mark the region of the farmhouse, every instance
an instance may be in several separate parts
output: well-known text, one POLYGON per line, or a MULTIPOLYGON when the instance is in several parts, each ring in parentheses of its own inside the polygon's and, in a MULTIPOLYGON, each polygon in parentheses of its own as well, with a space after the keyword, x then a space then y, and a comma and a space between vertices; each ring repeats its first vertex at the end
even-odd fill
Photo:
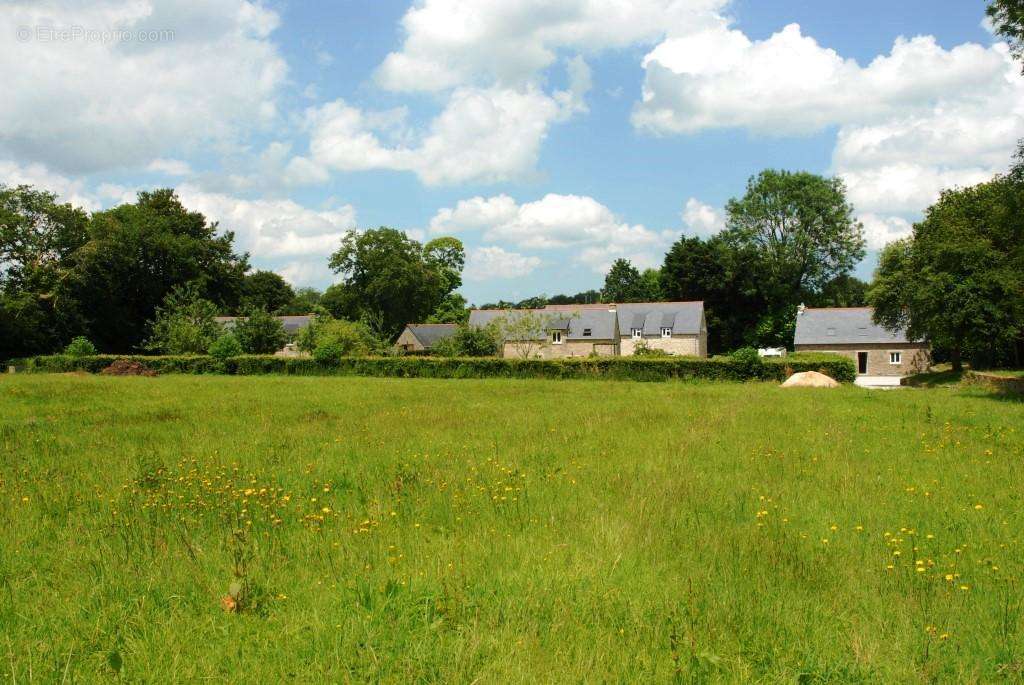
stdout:
POLYGON ((503 318, 511 324, 504 326, 505 338, 502 353, 506 357, 556 358, 598 356, 629 356, 644 348, 661 350, 669 354, 705 357, 707 353, 707 331, 702 302, 646 303, 583 305, 550 305, 542 309, 522 310, 472 310, 469 321, 470 326, 484 326, 503 318))
POLYGON ((438 341, 453 336, 457 330, 457 324, 408 324, 395 342, 395 347, 405 351, 430 351, 438 341))
POLYGON ((795 352, 807 351, 836 353, 853 359, 857 365, 858 383, 866 385, 898 385, 899 378, 926 370, 930 362, 930 352, 926 343, 910 341, 905 331, 890 331, 872 322, 872 308, 806 308, 801 305, 797 317, 794 344, 795 352))

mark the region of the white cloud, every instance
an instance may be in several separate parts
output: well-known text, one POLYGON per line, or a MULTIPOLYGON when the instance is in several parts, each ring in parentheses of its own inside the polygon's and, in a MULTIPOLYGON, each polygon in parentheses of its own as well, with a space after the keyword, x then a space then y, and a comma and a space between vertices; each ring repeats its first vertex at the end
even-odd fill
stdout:
POLYGON ((560 50, 589 53, 659 40, 667 30, 690 30, 708 24, 729 0, 581 0, 517 0, 513 2, 469 0, 422 0, 408 10, 402 20, 405 38, 401 51, 390 53, 377 71, 377 80, 385 88, 396 91, 440 91, 468 84, 496 84, 516 87, 524 85, 556 61, 560 50))
POLYGON ((10 160, 0 160, 0 183, 13 187, 21 185, 31 185, 37 190, 43 190, 55 193, 58 197, 58 201, 70 203, 87 211, 98 211, 103 205, 96 196, 87 189, 84 183, 51 171, 43 165, 38 163, 22 165, 10 160))
POLYGON ((80 173, 147 164, 170 150, 185 150, 234 139, 240 132, 270 122, 276 116, 275 93, 286 77, 286 64, 268 37, 278 24, 278 16, 260 3, 243 0, 166 0, 162 2, 99 0, 87 4, 74 0, 17 0, 0 4, 0 63, 4 68, 4 94, 0 101, 0 149, 25 162, 41 162, 58 171, 80 173), (108 34, 116 39, 92 40, 86 37, 47 40, 49 29, 68 30, 74 27, 108 34), (28 40, 15 39, 19 27, 31 27, 28 40), (138 40, 140 32, 154 32, 155 40, 138 40))
POLYGON ((162 174, 169 176, 189 176, 192 172, 190 165, 183 160, 159 158, 154 160, 147 166, 146 170, 150 172, 162 174))
POLYGON ((725 216, 723 211, 701 202, 695 198, 690 198, 685 205, 681 216, 684 224, 692 234, 702 237, 708 237, 716 234, 725 228, 725 216))
POLYGON ((440 209, 430 222, 430 233, 462 233, 472 231, 480 232, 485 241, 510 245, 518 249, 547 250, 575 248, 570 258, 603 273, 614 258, 626 257, 643 266, 654 265, 675 235, 672 231, 655 232, 641 225, 632 225, 622 221, 607 207, 588 196, 548 194, 538 201, 520 204, 506 194, 488 198, 476 197, 461 201, 455 207, 440 209))
POLYGON ((460 88, 453 92, 444 110, 418 135, 393 117, 367 113, 340 100, 309 110, 307 120, 311 133, 309 157, 296 157, 289 163, 288 175, 294 182, 324 180, 328 170, 353 171, 380 169, 412 171, 427 185, 452 184, 467 182, 500 182, 527 175, 534 169, 541 144, 552 124, 564 120, 583 107, 582 96, 589 87, 589 69, 581 62, 572 62, 569 69, 574 75, 569 90, 548 95, 532 85, 516 90, 493 88, 486 89, 460 88))
POLYGON ((312 210, 288 199, 272 200, 265 199, 251 200, 237 198, 226 194, 205 192, 194 186, 185 184, 177 189, 182 203, 190 209, 202 212, 210 221, 219 221, 221 230, 235 231, 237 249, 252 252, 256 259, 291 258, 302 256, 313 256, 324 259, 337 248, 345 232, 356 226, 355 209, 350 205, 343 205, 327 210, 312 210))
POLYGON ((1003 44, 988 48, 975 44, 964 44, 945 51, 931 35, 896 41, 889 55, 878 57, 865 67, 818 44, 813 38, 803 35, 799 26, 793 23, 764 41, 754 41, 722 22, 719 26, 688 36, 666 39, 644 58, 646 74, 642 99, 632 117, 638 127, 657 133, 689 133, 711 128, 740 127, 775 135, 811 134, 829 125, 874 121, 930 108, 942 101, 988 97, 992 91, 1006 91, 1008 55, 1003 44))
POLYGON ((479 282, 497 279, 508 279, 524 277, 533 272, 541 263, 541 259, 535 256, 526 256, 516 252, 507 251, 496 245, 469 249, 464 273, 466 280, 479 282))
POLYGON ((880 250, 890 242, 907 237, 912 234, 912 224, 905 219, 895 216, 881 216, 869 213, 859 216, 859 220, 863 223, 868 250, 880 250))
POLYGON ((838 131, 831 172, 844 178, 857 211, 874 217, 917 214, 933 202, 944 188, 980 183, 1007 169, 1016 140, 1024 136, 1024 81, 1005 44, 962 44, 946 51, 931 35, 897 40, 890 52, 863 66, 822 46, 793 24, 764 40, 754 41, 722 21, 717 27, 665 40, 646 56, 643 98, 633 111, 634 126, 656 134, 689 134, 712 128, 738 127, 769 135, 807 135, 835 125, 838 131))

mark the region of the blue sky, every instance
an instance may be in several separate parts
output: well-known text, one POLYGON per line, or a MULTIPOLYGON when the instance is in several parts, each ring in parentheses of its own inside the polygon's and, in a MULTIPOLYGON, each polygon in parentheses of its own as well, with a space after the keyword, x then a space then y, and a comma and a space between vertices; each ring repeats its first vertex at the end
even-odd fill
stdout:
POLYGON ((406 230, 419 240, 450 233, 463 239, 470 255, 463 292, 473 302, 599 288, 606 264, 620 255, 652 267, 680 234, 710 235, 722 227, 724 203, 742 193, 747 178, 764 168, 800 169, 843 177, 873 249, 858 274, 870 276, 876 249, 903 235, 942 188, 976 183, 1004 169, 1024 128, 1024 86, 1017 67, 982 24, 985 3, 977 0, 882 1, 590 0, 495 2, 490 0, 342 1, 324 3, 173 0, 134 3, 43 0, 0 6, 0 28, 13 38, 0 43, 0 60, 14 76, 0 110, 0 182, 38 184, 93 210, 125 201, 141 188, 174 186, 185 202, 234 231, 256 267, 276 269, 297 285, 326 286, 333 279, 325 264, 345 229, 388 225, 406 230), (39 28, 68 29, 57 41, 39 28))

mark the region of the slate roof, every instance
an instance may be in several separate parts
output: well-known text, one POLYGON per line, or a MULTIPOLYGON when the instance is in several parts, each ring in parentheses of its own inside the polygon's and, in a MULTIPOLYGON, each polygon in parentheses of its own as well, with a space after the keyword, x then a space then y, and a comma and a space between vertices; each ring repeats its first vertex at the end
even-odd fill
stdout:
POLYGON ((416 339, 422 344, 425 349, 430 349, 440 340, 450 337, 455 334, 458 328, 456 324, 408 324, 407 328, 416 339))
MULTIPOLYGON (((314 319, 314 315, 289 315, 276 317, 281 323, 286 333, 292 334, 308 326, 314 319)), ((219 317, 215 317, 215 321, 228 330, 233 329, 237 321, 247 317, 224 316, 219 317)))
POLYGON ((566 331, 566 339, 583 341, 592 340, 612 340, 616 339, 615 330, 616 313, 609 310, 608 304, 598 308, 587 306, 581 306, 575 309, 567 309, 563 306, 542 309, 526 310, 472 310, 470 314, 469 325, 482 327, 503 316, 516 317, 532 312, 547 320, 546 330, 538 330, 533 333, 533 339, 539 340, 546 339, 548 330, 559 330, 566 331), (589 330, 589 335, 584 334, 589 330))
POLYGON ((691 302, 626 303, 617 305, 619 332, 620 336, 627 337, 631 335, 631 329, 642 328, 644 336, 660 336, 662 327, 672 328, 673 334, 696 335, 700 333, 703 316, 703 301, 691 302))
POLYGON ((797 315, 794 345, 802 345, 853 344, 857 343, 874 344, 911 344, 904 330, 892 332, 872 322, 873 309, 866 307, 861 308, 823 308, 817 309, 807 308, 797 315))

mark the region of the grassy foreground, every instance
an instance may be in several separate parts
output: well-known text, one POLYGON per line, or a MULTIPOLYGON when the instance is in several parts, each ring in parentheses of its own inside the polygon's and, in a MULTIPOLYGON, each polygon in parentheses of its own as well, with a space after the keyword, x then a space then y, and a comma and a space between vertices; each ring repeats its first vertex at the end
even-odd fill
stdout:
POLYGON ((145 681, 628 682, 986 682, 1024 678, 1022 615, 1024 404, 975 389, 788 391, 765 384, 648 384, 619 382, 170 376, 153 379, 15 375, 0 377, 0 680, 6 682, 145 681))

